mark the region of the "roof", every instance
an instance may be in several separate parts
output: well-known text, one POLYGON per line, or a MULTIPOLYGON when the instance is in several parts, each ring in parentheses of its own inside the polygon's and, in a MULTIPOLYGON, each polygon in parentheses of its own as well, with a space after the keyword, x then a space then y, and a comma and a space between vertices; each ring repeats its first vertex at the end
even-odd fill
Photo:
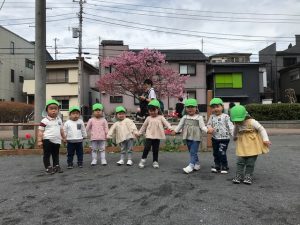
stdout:
MULTIPOLYGON (((196 49, 153 49, 160 52, 166 55, 166 61, 207 61, 208 59, 200 50, 196 49)), ((130 49, 130 51, 137 52, 142 51, 141 49, 130 49)))
POLYGON ((215 54, 210 56, 209 58, 216 57, 221 57, 236 56, 250 56, 253 54, 251 53, 218 53, 220 54, 215 54))
POLYGON ((296 68, 300 68, 300 61, 299 63, 292 65, 288 67, 282 68, 284 69, 281 69, 277 72, 284 72, 289 71, 296 68))
MULTIPOLYGON (((76 64, 77 67, 78 63, 78 59, 64 59, 60 60, 53 60, 47 61, 47 64, 61 64, 72 63, 76 64)), ((82 62, 84 62, 84 66, 88 67, 89 69, 94 70, 98 75, 98 69, 92 65, 85 61, 82 62)))
POLYGON ((119 45, 123 46, 124 44, 122 40, 102 40, 101 43, 102 46, 107 46, 105 45, 112 46, 121 46, 119 45))
POLYGON ((278 51, 277 50, 276 55, 289 55, 293 54, 300 55, 300 45, 296 45, 292 46, 293 47, 287 49, 283 51, 278 51))
POLYGON ((255 66, 264 65, 267 63, 257 62, 244 62, 246 63, 240 62, 218 62, 216 63, 209 63, 206 65, 211 66, 255 66))

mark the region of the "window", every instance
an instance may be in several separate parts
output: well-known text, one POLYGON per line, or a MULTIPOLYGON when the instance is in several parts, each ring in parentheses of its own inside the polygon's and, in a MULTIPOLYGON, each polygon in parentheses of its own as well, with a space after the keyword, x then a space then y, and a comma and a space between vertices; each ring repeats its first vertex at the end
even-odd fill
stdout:
POLYGON ((11 71, 11 82, 14 83, 14 82, 15 78, 14 80, 15 76, 15 72, 12 68, 11 71))
POLYGON ((15 54, 15 43, 11 41, 10 44, 10 54, 15 54))
POLYGON ((196 99, 197 98, 196 93, 196 91, 194 90, 190 90, 192 91, 187 91, 187 98, 192 98, 196 99))
POLYGON ((295 57, 286 57, 288 58, 283 58, 283 66, 286 67, 293 65, 297 63, 297 58, 295 57))
POLYGON ((28 59, 25 59, 25 66, 28 68, 33 69, 34 62, 28 59))
POLYGON ((13 98, 11 98, 11 102, 14 102, 15 99, 13 98))
POLYGON ((296 74, 290 76, 290 81, 300 80, 298 79, 300 79, 300 74, 298 74, 300 73, 296 74))
POLYGON ((47 78, 46 82, 49 83, 68 83, 69 77, 68 70, 51 70, 47 72, 47 78))
POLYGON ((196 65, 194 64, 181 64, 179 67, 179 71, 180 75, 186 75, 195 76, 196 74, 196 65))
POLYGON ((60 109, 63 110, 69 110, 69 102, 70 96, 52 96, 53 98, 54 99, 58 101, 60 105, 60 109))
POLYGON ((110 103, 123 103, 123 96, 110 96, 110 103))
POLYGON ((107 67, 106 66, 104 71, 106 75, 106 73, 110 73, 114 72, 114 68, 111 66, 107 67))
POLYGON ((19 81, 20 83, 24 83, 24 77, 23 76, 19 76, 19 81))
POLYGON ((215 88, 242 88, 242 74, 240 73, 233 73, 231 74, 216 74, 215 79, 215 88))

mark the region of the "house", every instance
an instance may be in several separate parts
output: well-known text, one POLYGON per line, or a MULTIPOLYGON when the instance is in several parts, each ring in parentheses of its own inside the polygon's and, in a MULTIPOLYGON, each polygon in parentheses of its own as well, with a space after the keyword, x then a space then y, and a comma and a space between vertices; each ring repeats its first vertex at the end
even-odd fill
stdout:
MULTIPOLYGON (((26 97, 22 92, 24 80, 29 79, 34 79, 34 50, 35 46, 33 42, 28 41, 20 36, 1 26, 0 27, 0 101, 13 101, 26 102, 26 97)), ((52 60, 52 58, 48 52, 46 56, 47 60, 52 60)))
MULTIPOLYGON (((155 49, 166 55, 167 66, 172 68, 175 71, 182 75, 190 75, 186 83, 183 97, 188 98, 197 98, 199 105, 206 105, 206 66, 207 58, 200 50, 196 49, 155 49)), ((121 104, 127 107, 128 111, 132 112, 136 112, 139 102, 132 97, 126 96, 110 96, 103 92, 101 94, 101 101, 105 106, 105 111, 108 113, 112 113, 117 105, 121 104)), ((119 55, 123 51, 131 51, 138 52, 142 49, 129 49, 129 46, 123 44, 123 41, 107 40, 103 40, 99 48, 99 58, 112 57, 119 55)), ((176 104, 177 100, 176 98, 166 98, 162 100, 166 109, 174 109, 176 104)), ((103 75, 109 72, 109 68, 100 67, 100 74, 103 75)))
POLYGON ((229 62, 234 63, 245 63, 250 62, 250 59, 251 53, 222 53, 218 54, 212 55, 209 57, 209 61, 213 63, 225 63, 229 62))
POLYGON ((292 91, 293 92, 289 94, 293 97, 296 97, 297 102, 299 102, 300 100, 300 62, 298 62, 298 63, 284 68, 280 70, 279 69, 280 77, 280 91, 281 101, 284 102, 290 102, 288 96, 288 90, 292 91), (294 90, 289 90, 292 89, 294 90))
POLYGON ((276 42, 259 51, 259 61, 266 64, 266 66, 268 77, 267 76, 268 87, 270 87, 274 93, 274 98, 275 102, 281 101, 285 98, 284 95, 280 95, 285 91, 279 86, 280 76, 280 71, 285 68, 292 66, 300 62, 300 35, 295 35, 295 45, 290 44, 286 50, 282 51, 276 51, 276 42))
POLYGON ((217 63, 211 62, 207 64, 207 88, 213 91, 215 97, 222 98, 226 105, 231 102, 241 103, 242 104, 257 103, 261 102, 262 96, 264 91, 264 87, 266 87, 266 74, 264 66, 260 63, 254 62, 221 62, 217 63))
MULTIPOLYGON (((47 61, 46 68, 47 75, 46 82, 46 99, 55 99, 60 102, 61 106, 61 112, 64 116, 64 120, 68 118, 68 113, 69 107, 79 105, 79 96, 78 98, 79 88, 78 75, 79 63, 77 59, 69 59, 67 60, 57 60, 47 61)), ((81 86, 82 100, 81 106, 83 115, 85 120, 91 115, 91 107, 93 103, 99 102, 99 93, 96 88, 96 82, 99 78, 99 70, 85 61, 83 61, 82 72, 82 82, 81 86)), ((35 88, 35 81, 32 79, 24 80, 24 84, 23 91, 26 95, 27 99, 27 103, 33 104, 34 100, 35 88)))

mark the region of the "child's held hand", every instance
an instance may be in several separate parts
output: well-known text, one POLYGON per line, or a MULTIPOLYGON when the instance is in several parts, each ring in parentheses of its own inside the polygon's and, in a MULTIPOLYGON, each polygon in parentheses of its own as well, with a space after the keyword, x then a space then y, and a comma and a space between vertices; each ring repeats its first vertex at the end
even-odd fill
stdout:
POLYGON ((271 142, 269 141, 263 141, 264 145, 267 145, 265 146, 270 147, 271 146, 271 142))
POLYGON ((207 133, 209 134, 213 134, 214 133, 214 129, 212 127, 208 127, 208 129, 207 133))
POLYGON ((38 141, 37 144, 39 148, 42 148, 43 146, 43 142, 42 141, 38 141))
POLYGON ((177 134, 175 133, 177 132, 173 131, 172 130, 171 135, 175 136, 177 134))

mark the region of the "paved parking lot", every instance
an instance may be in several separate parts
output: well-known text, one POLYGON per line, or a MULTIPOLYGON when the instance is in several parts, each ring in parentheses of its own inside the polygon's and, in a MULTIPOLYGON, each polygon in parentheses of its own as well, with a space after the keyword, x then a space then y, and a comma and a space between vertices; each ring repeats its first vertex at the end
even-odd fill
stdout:
MULTIPOLYGON (((64 174, 47 175, 43 174, 41 156, 13 156, 0 158, 0 225, 14 224, 79 224, 124 225, 169 224, 242 225, 246 224, 267 225, 295 225, 300 224, 300 135, 282 135, 270 137, 273 144, 270 154, 259 157, 256 167, 254 185, 248 186, 243 184, 233 185, 230 180, 234 176, 235 166, 235 158, 233 144, 229 148, 230 175, 210 174, 210 167, 212 163, 212 156, 210 152, 200 153, 202 167, 201 171, 188 175, 182 174, 182 167, 186 166, 188 158, 188 153, 160 153, 160 169, 156 170, 151 167, 150 162, 152 157, 149 158, 147 167, 142 170, 137 167, 137 163, 142 153, 134 153, 134 159, 136 164, 132 167, 123 166, 119 167, 115 165, 119 154, 108 154, 109 165, 105 167, 99 166, 89 167, 90 155, 85 155, 85 166, 81 169, 65 170, 64 174)), ((66 168, 66 157, 61 155, 61 165, 66 168)))

